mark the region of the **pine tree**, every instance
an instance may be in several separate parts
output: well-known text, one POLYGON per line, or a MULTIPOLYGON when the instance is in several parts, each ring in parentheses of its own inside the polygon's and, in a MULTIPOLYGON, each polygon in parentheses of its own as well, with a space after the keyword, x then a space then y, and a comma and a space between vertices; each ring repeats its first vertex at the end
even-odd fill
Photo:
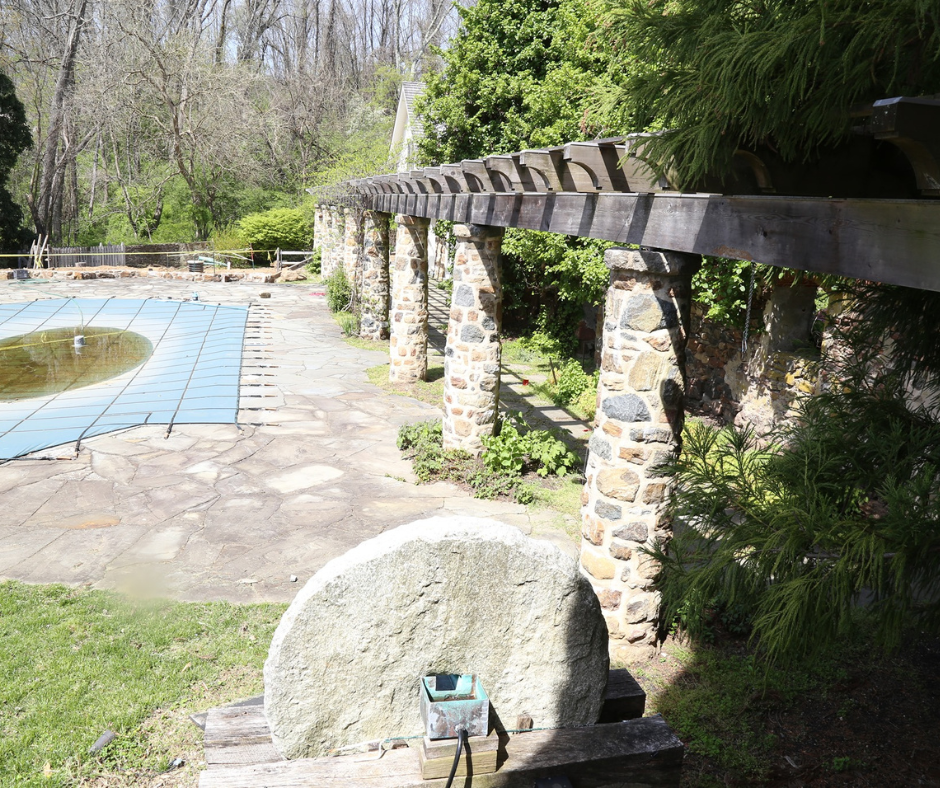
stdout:
POLYGON ((27 122, 24 107, 17 97, 12 82, 4 73, 0 71, 0 251, 17 251, 22 239, 22 212, 8 192, 7 179, 20 153, 32 144, 32 139, 27 122))
POLYGON ((645 153, 685 185, 711 172, 727 172, 735 149, 764 143, 774 146, 786 160, 809 159, 822 148, 837 144, 851 133, 850 108, 882 98, 940 93, 940 5, 934 0, 609 0, 602 36, 615 51, 626 51, 653 67, 625 72, 616 88, 606 93, 603 110, 616 116, 621 132, 668 131, 651 139, 645 153))

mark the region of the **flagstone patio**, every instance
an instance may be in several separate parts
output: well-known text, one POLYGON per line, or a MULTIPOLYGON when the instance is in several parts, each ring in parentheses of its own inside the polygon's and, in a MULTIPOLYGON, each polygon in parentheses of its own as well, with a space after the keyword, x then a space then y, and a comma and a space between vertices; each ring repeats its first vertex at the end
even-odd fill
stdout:
POLYGON ((400 425, 441 415, 438 409, 413 399, 389 394, 368 383, 365 369, 388 360, 384 353, 358 349, 344 342, 324 303, 322 289, 304 284, 194 283, 139 279, 93 281, 0 282, 0 304, 61 297, 189 298, 195 289, 204 303, 251 305, 243 358, 238 424, 175 425, 167 438, 165 425, 147 425, 84 440, 76 457, 72 443, 0 465, 0 577, 38 583, 64 582, 193 600, 286 601, 323 564, 364 540, 403 523, 437 514, 464 514, 496 518, 553 541, 577 556, 577 545, 551 524, 555 515, 528 511, 519 504, 477 500, 450 483, 416 486, 407 461, 402 460, 394 442, 400 425))

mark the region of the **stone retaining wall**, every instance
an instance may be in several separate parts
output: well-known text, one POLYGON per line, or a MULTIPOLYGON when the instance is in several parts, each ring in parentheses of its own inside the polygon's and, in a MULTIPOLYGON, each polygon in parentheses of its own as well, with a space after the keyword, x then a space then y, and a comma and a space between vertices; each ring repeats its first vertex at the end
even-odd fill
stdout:
POLYGON ((191 273, 187 271, 135 269, 81 270, 44 269, 40 270, 12 269, 0 271, 0 280, 9 280, 21 278, 64 280, 96 280, 130 278, 138 277, 199 282, 233 282, 242 281, 252 283, 273 283, 290 272, 239 270, 223 271, 214 274, 208 273, 191 273))

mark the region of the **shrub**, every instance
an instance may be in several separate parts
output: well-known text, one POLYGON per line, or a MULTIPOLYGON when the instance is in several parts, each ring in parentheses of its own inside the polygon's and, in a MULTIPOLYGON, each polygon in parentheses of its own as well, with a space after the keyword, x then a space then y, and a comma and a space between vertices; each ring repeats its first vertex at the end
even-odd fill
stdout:
POLYGON ((301 210, 287 208, 280 208, 258 213, 248 214, 237 222, 237 230, 246 243, 250 244, 255 251, 273 251, 278 248, 285 250, 301 250, 309 247, 312 240, 312 232, 301 210))
POLYGON ((348 311, 351 303, 353 293, 351 284, 347 278, 344 269, 341 267, 335 270, 326 280, 327 292, 326 296, 327 304, 331 312, 335 313, 343 311, 348 311))
POLYGON ((564 442, 551 432, 546 430, 529 430, 518 413, 513 413, 503 423, 498 435, 483 438, 484 451, 483 458, 484 465, 492 471, 512 475, 520 475, 527 462, 532 464, 539 475, 544 477, 550 474, 563 475, 571 471, 578 463, 578 457, 568 450, 564 442))
POLYGON ((353 313, 341 311, 336 314, 336 318, 342 331, 343 335, 349 337, 358 335, 360 326, 359 317, 353 313))
POLYGON ((577 400, 580 395, 594 385, 594 378, 585 372, 580 362, 574 359, 570 359, 561 366, 558 375, 557 382, 554 388, 555 394, 553 400, 559 405, 563 406, 568 405, 577 400))
POLYGON ((305 265, 305 269, 309 275, 315 276, 320 274, 322 269, 322 252, 320 248, 313 250, 309 262, 305 265))

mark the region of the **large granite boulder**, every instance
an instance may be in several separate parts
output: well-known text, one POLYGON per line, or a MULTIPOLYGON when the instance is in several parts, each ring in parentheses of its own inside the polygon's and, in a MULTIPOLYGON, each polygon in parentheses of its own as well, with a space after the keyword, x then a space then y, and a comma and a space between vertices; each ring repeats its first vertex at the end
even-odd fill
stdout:
POLYGON ((595 723, 600 712, 608 671, 607 630, 595 593, 573 559, 548 542, 527 538, 516 527, 472 517, 437 517, 401 526, 363 543, 321 569, 299 593, 278 625, 264 669, 265 709, 276 747, 286 758, 317 757, 337 747, 367 740, 420 734, 419 678, 434 673, 477 673, 504 728, 514 728, 518 715, 529 714, 535 727, 564 727, 595 723))

